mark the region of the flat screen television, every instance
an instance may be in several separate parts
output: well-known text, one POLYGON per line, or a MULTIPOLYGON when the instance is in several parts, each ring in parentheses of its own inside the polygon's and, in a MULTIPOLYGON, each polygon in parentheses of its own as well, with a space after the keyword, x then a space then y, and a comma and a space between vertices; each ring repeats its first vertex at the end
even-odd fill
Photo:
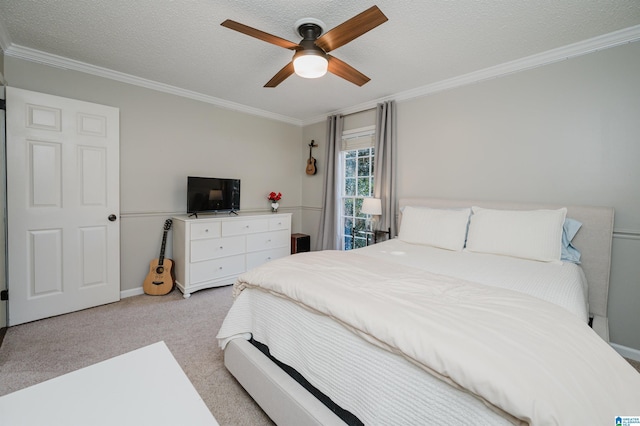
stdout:
POLYGON ((240 179, 231 179, 204 177, 197 177, 189 176, 187 180, 187 213, 197 215, 199 213, 222 212, 234 212, 240 210, 240 179))

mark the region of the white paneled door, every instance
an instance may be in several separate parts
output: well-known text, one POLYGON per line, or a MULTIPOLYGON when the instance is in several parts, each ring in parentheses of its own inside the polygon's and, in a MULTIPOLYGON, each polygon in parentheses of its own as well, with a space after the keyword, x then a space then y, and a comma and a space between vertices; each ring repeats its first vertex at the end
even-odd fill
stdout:
POLYGON ((111 107, 7 87, 6 100, 7 130, 7 190, 9 326, 74 311, 119 300, 120 291, 119 226, 119 109, 111 107))

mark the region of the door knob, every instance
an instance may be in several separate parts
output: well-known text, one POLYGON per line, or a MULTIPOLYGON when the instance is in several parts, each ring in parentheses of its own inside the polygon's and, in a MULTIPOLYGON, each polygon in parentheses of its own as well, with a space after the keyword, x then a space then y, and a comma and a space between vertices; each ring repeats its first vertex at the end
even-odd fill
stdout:
POLYGON ((116 221, 117 217, 115 214, 112 214, 108 216, 108 220, 113 222, 116 221))

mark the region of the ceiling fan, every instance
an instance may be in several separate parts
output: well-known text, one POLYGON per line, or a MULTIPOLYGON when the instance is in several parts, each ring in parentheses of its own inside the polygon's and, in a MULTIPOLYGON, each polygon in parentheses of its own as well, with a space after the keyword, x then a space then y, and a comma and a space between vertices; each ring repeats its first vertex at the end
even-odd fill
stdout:
POLYGON ((306 78, 315 78, 323 76, 327 71, 360 86, 370 81, 368 77, 346 63, 327 53, 342 46, 387 21, 388 19, 377 6, 373 6, 323 34, 325 26, 322 21, 312 18, 304 18, 297 21, 295 25, 297 31, 303 39, 298 44, 229 19, 220 24, 225 27, 234 30, 278 46, 295 51, 291 62, 284 66, 264 87, 276 87, 287 78, 294 73, 306 78))

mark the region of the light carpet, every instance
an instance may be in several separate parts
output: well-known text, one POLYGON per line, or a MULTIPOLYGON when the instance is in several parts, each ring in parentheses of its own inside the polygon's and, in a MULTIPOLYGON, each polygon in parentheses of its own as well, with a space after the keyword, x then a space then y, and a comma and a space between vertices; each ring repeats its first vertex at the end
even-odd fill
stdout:
MULTIPOLYGON (((159 341, 164 341, 220 425, 274 425, 271 421, 224 367, 222 351, 218 347, 215 337, 232 302, 231 286, 198 291, 185 300, 177 289, 165 296, 142 295, 123 299, 119 302, 12 327, 7 330, 0 351, 0 396, 47 380, 159 341)), ((159 404, 171 399, 169 394, 158 398, 159 404)))

